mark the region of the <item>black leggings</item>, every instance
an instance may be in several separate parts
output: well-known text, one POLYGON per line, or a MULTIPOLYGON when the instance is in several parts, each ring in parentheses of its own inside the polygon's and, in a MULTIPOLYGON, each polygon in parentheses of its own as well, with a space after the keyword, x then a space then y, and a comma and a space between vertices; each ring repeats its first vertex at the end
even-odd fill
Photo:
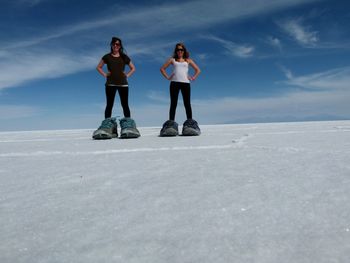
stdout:
POLYGON ((121 107, 122 105, 124 117, 130 117, 130 111, 128 103, 128 97, 129 89, 128 87, 110 86, 106 85, 105 91, 106 95, 106 103, 105 114, 105 118, 110 118, 112 115, 112 110, 114 103, 116 92, 118 89, 120 99, 121 107))
POLYGON ((192 119, 192 111, 190 99, 191 95, 191 90, 190 83, 174 82, 173 80, 170 84, 170 98, 171 102, 170 106, 169 117, 170 120, 175 120, 175 116, 178 99, 179 91, 181 90, 184 105, 186 112, 187 119, 192 119))

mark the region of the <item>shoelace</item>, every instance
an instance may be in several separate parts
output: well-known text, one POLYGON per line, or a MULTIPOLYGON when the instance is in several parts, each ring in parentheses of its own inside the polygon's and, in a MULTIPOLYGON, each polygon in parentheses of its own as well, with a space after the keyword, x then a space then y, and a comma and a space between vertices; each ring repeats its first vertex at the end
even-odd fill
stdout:
POLYGON ((120 120, 120 125, 122 129, 127 128, 135 128, 135 122, 131 119, 129 118, 125 118, 120 120))
POLYGON ((184 124, 184 126, 185 126, 198 129, 199 128, 197 122, 194 120, 188 119, 190 120, 186 120, 184 124))
POLYGON ((113 119, 109 118, 104 120, 103 120, 100 127, 98 128, 112 128, 114 124, 113 119))
POLYGON ((176 122, 172 121, 168 121, 164 123, 163 128, 176 127, 178 126, 176 122))

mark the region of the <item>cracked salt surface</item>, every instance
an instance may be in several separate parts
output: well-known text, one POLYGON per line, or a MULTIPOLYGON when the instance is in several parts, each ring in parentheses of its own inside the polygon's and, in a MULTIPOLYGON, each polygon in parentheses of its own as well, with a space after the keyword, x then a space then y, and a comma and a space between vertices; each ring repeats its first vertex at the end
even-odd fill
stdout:
POLYGON ((198 137, 184 137, 166 138, 158 137, 159 129, 151 128, 140 128, 142 136, 134 140, 113 139, 106 141, 91 141, 91 130, 0 133, 0 225, 0 262, 162 262, 291 262, 347 262, 350 249, 349 223, 350 219, 350 153, 350 122, 346 121, 326 122, 260 124, 202 126, 202 135, 198 137))

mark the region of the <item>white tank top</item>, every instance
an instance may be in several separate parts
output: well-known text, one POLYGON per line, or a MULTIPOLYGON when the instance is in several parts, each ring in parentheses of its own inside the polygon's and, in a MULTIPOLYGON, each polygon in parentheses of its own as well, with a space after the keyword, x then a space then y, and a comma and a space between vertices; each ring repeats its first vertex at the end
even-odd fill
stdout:
POLYGON ((171 80, 177 82, 189 83, 188 75, 189 67, 187 62, 177 62, 174 58, 173 60, 173 64, 174 68, 173 72, 173 76, 171 80))

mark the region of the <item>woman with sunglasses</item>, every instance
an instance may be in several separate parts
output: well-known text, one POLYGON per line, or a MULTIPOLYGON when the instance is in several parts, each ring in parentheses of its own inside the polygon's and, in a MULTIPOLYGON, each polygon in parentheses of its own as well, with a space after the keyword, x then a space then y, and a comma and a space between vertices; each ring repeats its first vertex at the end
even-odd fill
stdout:
POLYGON ((123 109, 124 118, 120 120, 121 132, 120 138, 136 138, 140 136, 140 134, 136 127, 135 121, 129 117, 131 117, 128 101, 129 88, 127 79, 135 72, 135 67, 130 58, 125 54, 121 39, 116 37, 113 37, 110 43, 110 53, 103 56, 96 68, 99 73, 106 79, 105 88, 106 99, 105 118, 100 127, 94 132, 93 137, 95 139, 108 139, 118 137, 116 118, 112 118, 112 110, 116 93, 118 90, 121 105, 123 109), (129 68, 129 72, 124 72, 126 64, 129 68), (108 72, 105 72, 103 68, 106 64, 108 72))
POLYGON ((175 121, 175 116, 179 92, 181 91, 182 95, 187 118, 183 125, 182 135, 192 136, 200 134, 200 130, 196 121, 192 117, 192 111, 190 98, 191 96, 191 89, 190 82, 195 80, 201 72, 199 68, 192 59, 189 58, 189 53, 183 43, 176 43, 173 55, 160 69, 161 73, 166 79, 170 80, 170 101, 169 120, 164 123, 159 136, 174 136, 178 135, 178 125, 175 121), (171 64, 173 68, 173 73, 169 76, 166 70, 171 64), (194 76, 189 76, 189 67, 192 67, 194 71, 194 76))

